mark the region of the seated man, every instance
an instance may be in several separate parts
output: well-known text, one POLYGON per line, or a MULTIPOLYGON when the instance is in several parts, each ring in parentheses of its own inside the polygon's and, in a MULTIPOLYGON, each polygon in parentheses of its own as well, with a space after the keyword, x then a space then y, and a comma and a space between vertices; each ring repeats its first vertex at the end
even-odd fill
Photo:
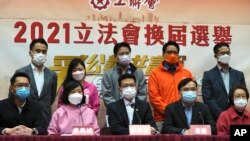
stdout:
POLYGON ((12 77, 10 81, 11 84, 10 89, 10 94, 9 98, 0 101, 0 134, 7 135, 24 135, 47 134, 46 123, 44 116, 42 114, 42 108, 38 102, 29 100, 26 98, 29 96, 30 92, 30 79, 28 75, 20 72, 21 73, 15 73, 12 77))
POLYGON ((196 101, 197 95, 197 82, 190 78, 186 78, 186 79, 181 80, 179 84, 178 85, 178 89, 181 96, 180 100, 169 105, 165 108, 165 119, 163 125, 162 133, 175 134, 182 134, 186 135, 190 134, 190 125, 199 124, 207 124, 211 125, 212 134, 216 134, 216 130, 215 123, 209 110, 207 105, 204 104, 196 101))
POLYGON ((120 94, 122 94, 123 99, 121 99, 115 102, 111 103, 107 105, 107 110, 108 120, 110 127, 112 133, 115 134, 119 135, 124 134, 129 134, 129 125, 136 124, 147 124, 151 126, 151 132, 152 134, 156 132, 156 125, 153 119, 152 114, 149 103, 135 98, 137 92, 135 91, 137 90, 136 85, 136 79, 134 75, 128 74, 122 74, 118 79, 120 94))

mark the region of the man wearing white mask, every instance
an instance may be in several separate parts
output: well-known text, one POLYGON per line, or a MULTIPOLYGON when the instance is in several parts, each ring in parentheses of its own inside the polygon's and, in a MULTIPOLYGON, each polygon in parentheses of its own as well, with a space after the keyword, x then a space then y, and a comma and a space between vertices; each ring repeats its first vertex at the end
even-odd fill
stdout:
POLYGON ((117 43, 114 47, 113 52, 117 62, 115 66, 109 70, 105 72, 102 78, 101 91, 105 105, 110 104, 108 103, 114 102, 122 98, 122 97, 119 93, 118 78, 121 74, 125 74, 126 73, 134 75, 136 78, 136 82, 137 90, 136 97, 137 97, 141 100, 146 100, 147 96, 147 86, 144 74, 141 70, 139 70, 130 62, 131 60, 131 49, 129 44, 125 42, 120 42, 122 43, 117 43))
POLYGON ((198 92, 197 86, 198 86, 196 81, 195 81, 191 78, 186 78, 182 80, 181 80, 178 85, 178 90, 181 97, 181 99, 180 100, 170 104, 170 105, 166 106, 165 111, 165 117, 162 130, 162 133, 173 134, 177 134, 188 135, 192 134, 190 131, 190 125, 204 125, 206 124, 211 126, 211 132, 212 134, 216 134, 216 130, 215 123, 207 105, 203 103, 199 102, 197 102, 197 90, 198 92))
POLYGON ((231 54, 229 46, 227 43, 217 43, 219 44, 215 45, 213 50, 214 52, 214 56, 217 61, 217 65, 209 71, 205 71, 203 75, 202 88, 202 95, 204 103, 206 103, 210 109, 211 112, 215 121, 216 122, 221 112, 226 110, 229 106, 229 101, 228 96, 230 89, 234 87, 235 85, 239 85, 246 86, 245 79, 243 72, 234 69, 229 66, 230 58, 231 58, 231 54))
POLYGON ((230 135, 230 125, 249 125, 250 123, 250 113, 246 108, 247 102, 249 98, 249 93, 246 87, 245 87, 238 85, 236 86, 230 90, 229 96, 229 100, 230 106, 227 110, 222 112, 219 117, 216 126, 218 135, 230 135))
POLYGON ((156 133, 156 125, 154 120, 153 119, 152 114, 149 103, 145 101, 139 100, 139 99, 135 97, 137 92, 136 91, 136 79, 134 75, 128 74, 121 74, 118 81, 120 94, 123 98, 115 102, 111 103, 107 105, 107 110, 108 120, 110 127, 112 133, 118 135, 125 134, 129 134, 129 125, 136 124, 149 124, 151 127, 151 132, 152 134, 156 133))
POLYGON ((46 59, 48 49, 48 45, 46 41, 42 38, 38 38, 40 39, 34 39, 31 43, 29 49, 29 54, 31 58, 31 63, 28 65, 16 70, 16 72, 23 72, 27 74, 30 78, 30 94, 28 98, 34 100, 38 101, 42 106, 44 109, 44 116, 46 117, 47 125, 49 124, 51 117, 51 106, 53 102, 55 99, 57 87, 57 76, 55 72, 44 66, 46 59))

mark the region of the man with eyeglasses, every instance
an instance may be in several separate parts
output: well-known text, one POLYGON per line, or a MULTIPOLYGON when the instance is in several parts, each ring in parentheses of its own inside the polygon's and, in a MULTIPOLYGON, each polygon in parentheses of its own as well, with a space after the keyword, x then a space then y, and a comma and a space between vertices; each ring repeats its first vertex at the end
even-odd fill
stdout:
POLYGON ((141 100, 139 100, 136 96, 137 91, 136 80, 135 76, 130 74, 121 74, 118 80, 119 88, 119 93, 123 98, 115 102, 111 103, 107 105, 107 110, 108 120, 110 127, 112 133, 117 135, 128 134, 129 134, 129 125, 139 124, 140 125, 147 124, 151 126, 151 134, 155 134, 156 132, 156 125, 154 120, 153 119, 152 114, 149 103, 145 101, 141 100))
POLYGON ((215 121, 217 121, 218 118, 221 112, 225 111, 229 106, 229 97, 228 97, 230 89, 232 89, 234 86, 239 85, 246 87, 244 73, 230 67, 229 64, 231 56, 231 52, 230 49, 229 44, 225 43, 219 43, 215 45, 213 49, 214 53, 214 57, 217 61, 217 65, 208 71, 205 71, 203 75, 202 88, 202 95, 204 103, 206 103, 210 109, 211 112, 215 121))
POLYGON ((40 135, 47 134, 46 123, 45 117, 44 117, 42 113, 42 109, 41 105, 37 102, 32 100, 28 100, 27 96, 28 97, 30 93, 30 80, 29 76, 25 73, 20 72, 16 72, 12 77, 10 81, 11 82, 10 89, 10 96, 6 99, 0 101, 0 134, 5 135, 40 135))
POLYGON ((178 90, 181 97, 181 99, 167 106, 165 110, 165 117, 163 125, 162 133, 173 134, 178 134, 187 135, 192 134, 190 131, 190 125, 204 125, 206 124, 211 126, 211 132, 212 134, 216 134, 216 126, 211 114, 207 105, 196 101, 197 99, 197 82, 195 81, 191 78, 186 78, 181 81, 178 85, 178 90))
POLYGON ((163 62, 158 67, 153 70, 149 76, 148 84, 149 94, 149 99, 152 106, 154 110, 154 119, 156 122, 159 131, 161 130, 163 121, 164 119, 164 110, 166 106, 180 99, 180 96, 178 92, 177 86, 180 81, 185 78, 191 78, 193 77, 191 72, 183 66, 184 65, 179 62, 179 53, 180 49, 178 44, 177 43, 173 41, 168 41, 170 42, 165 43, 162 48, 162 54, 164 58, 163 62))

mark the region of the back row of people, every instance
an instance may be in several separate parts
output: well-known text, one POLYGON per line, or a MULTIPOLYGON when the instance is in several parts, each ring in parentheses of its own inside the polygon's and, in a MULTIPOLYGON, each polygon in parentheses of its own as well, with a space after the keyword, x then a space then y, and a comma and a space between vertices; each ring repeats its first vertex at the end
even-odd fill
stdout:
MULTIPOLYGON (((149 97, 150 103, 153 107, 154 118, 157 124, 159 132, 161 129, 161 125, 163 125, 165 107, 174 102, 178 101, 181 97, 177 86, 182 79, 187 78, 193 78, 191 72, 183 67, 181 63, 178 61, 180 48, 176 42, 170 41, 163 45, 163 52, 164 60, 160 66, 154 70, 152 72, 149 77, 149 97)), ((55 73, 44 66, 48 48, 47 42, 42 39, 35 39, 30 45, 30 49, 29 53, 32 59, 31 64, 16 71, 16 73, 23 72, 29 75, 30 80, 30 94, 29 99, 34 99, 42 104, 43 110, 43 116, 46 117, 46 125, 50 124, 51 112, 50 107, 54 100, 57 82, 57 77, 55 73)), ((221 96, 222 90, 226 90, 227 93, 234 85, 241 85, 246 86, 245 83, 244 74, 229 67, 230 54, 230 49, 227 44, 221 43, 214 47, 215 58, 218 60, 218 65, 214 68, 224 68, 221 70, 228 70, 219 72, 219 77, 217 72, 209 73, 213 70, 204 73, 203 89, 206 89, 203 95, 204 102, 209 106, 211 112, 219 113, 225 109, 219 105, 229 105, 227 101, 221 102, 226 96, 228 100, 228 95, 221 96), (220 111, 214 111, 212 106, 216 106, 212 102, 217 103, 218 107, 224 109, 220 111), (221 84, 214 84, 215 77, 217 79, 221 78, 221 84), (221 89, 220 93, 217 93, 218 89, 221 89), (233 85, 230 81, 236 82, 233 85)), ((112 69, 104 73, 102 81, 102 92, 104 99, 106 105, 119 100, 123 98, 120 94, 118 79, 121 74, 131 74, 135 76, 136 84, 136 96, 141 100, 146 100, 147 96, 147 84, 143 72, 137 69, 134 65, 130 63, 131 59, 130 55, 131 51, 129 44, 123 42, 115 45, 114 50, 114 54, 117 59, 117 65, 112 69)), ((60 95, 64 92, 64 88, 66 84, 73 80, 81 82, 84 88, 84 93, 88 107, 94 110, 96 115, 97 115, 99 107, 99 102, 97 90, 93 84, 89 83, 84 80, 85 74, 85 66, 83 62, 77 58, 71 61, 68 70, 67 75, 59 91, 60 95)), ((214 116, 215 122, 218 117, 214 116)), ((61 102, 59 97, 59 107, 61 102)))

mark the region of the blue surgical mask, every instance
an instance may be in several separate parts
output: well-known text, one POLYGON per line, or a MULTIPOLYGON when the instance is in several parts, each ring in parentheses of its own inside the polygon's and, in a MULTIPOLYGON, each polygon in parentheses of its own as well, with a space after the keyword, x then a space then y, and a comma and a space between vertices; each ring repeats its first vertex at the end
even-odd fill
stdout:
POLYGON ((19 87, 21 88, 16 88, 16 96, 19 100, 23 101, 29 96, 30 92, 30 88, 28 87, 19 87))
POLYGON ((191 104, 192 103, 196 100, 197 96, 197 95, 196 91, 183 91, 182 94, 182 99, 183 101, 191 104))

